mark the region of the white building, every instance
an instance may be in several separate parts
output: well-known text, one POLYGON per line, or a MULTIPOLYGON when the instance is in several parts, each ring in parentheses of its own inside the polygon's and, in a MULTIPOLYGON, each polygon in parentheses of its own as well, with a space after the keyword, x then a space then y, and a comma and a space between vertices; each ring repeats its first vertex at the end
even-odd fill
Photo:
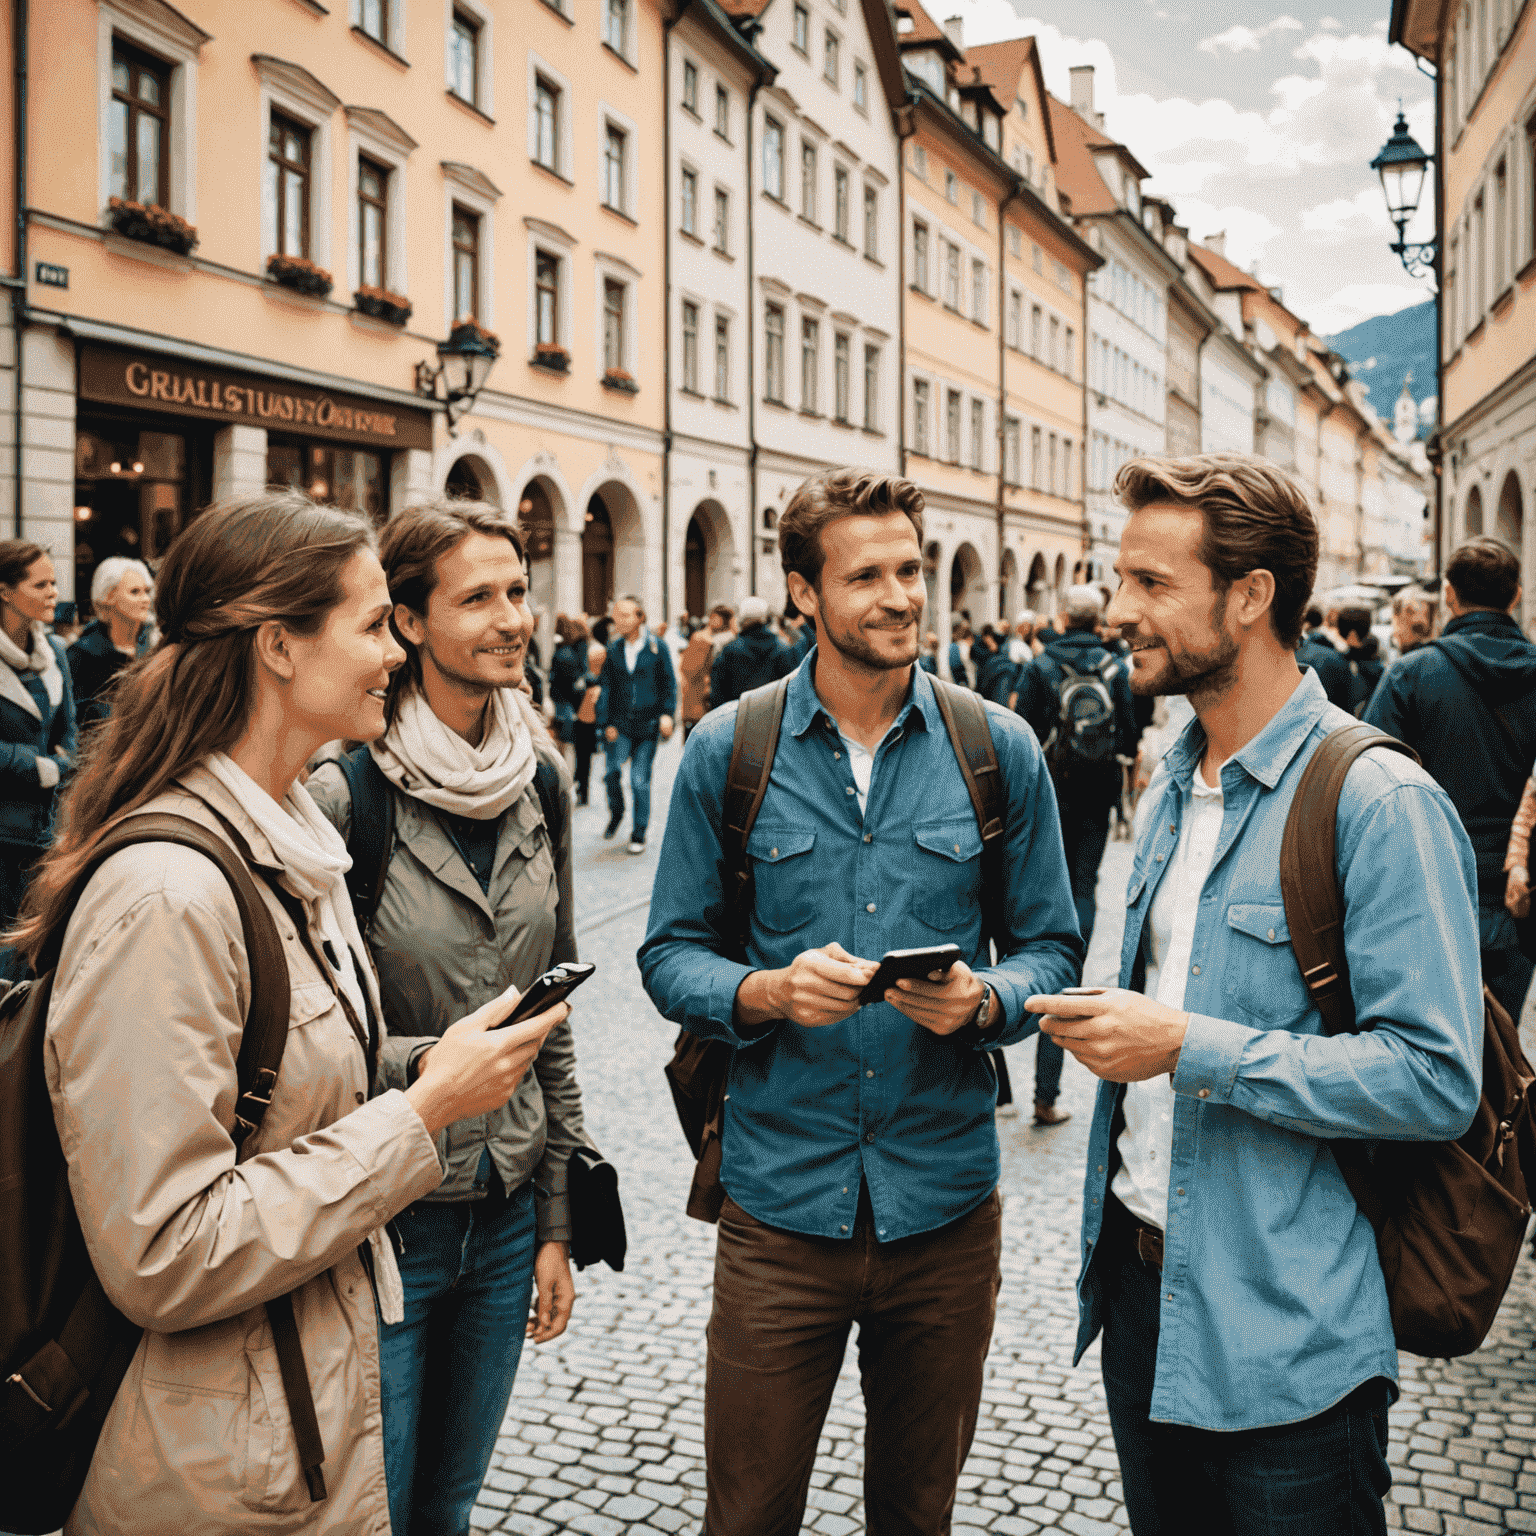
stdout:
POLYGON ((778 514, 804 476, 826 467, 850 464, 893 472, 900 469, 899 370, 899 144, 892 111, 904 102, 904 86, 890 10, 877 0, 740 0, 730 13, 757 18, 756 48, 777 68, 776 80, 759 90, 752 118, 752 319, 757 461, 750 501, 754 530, 748 558, 748 586, 778 608, 784 593, 775 533, 778 514))
POLYGON ((713 0, 698 0, 685 7, 668 37, 668 361, 667 585, 673 610, 697 616, 719 602, 736 605, 749 589, 753 526, 751 484, 755 392, 750 372, 752 298, 748 238, 751 176, 749 118, 757 93, 776 73, 713 0))

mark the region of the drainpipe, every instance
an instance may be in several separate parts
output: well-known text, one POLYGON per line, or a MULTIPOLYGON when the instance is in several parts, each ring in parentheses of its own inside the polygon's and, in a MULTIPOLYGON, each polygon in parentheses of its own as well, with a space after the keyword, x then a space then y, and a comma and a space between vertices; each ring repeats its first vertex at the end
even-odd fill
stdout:
POLYGON ((1443 367, 1445 362, 1443 300, 1443 282, 1445 243, 1443 208, 1444 185, 1443 74, 1437 58, 1435 77, 1436 142, 1434 191, 1435 199, 1436 258, 1435 265, 1435 299, 1437 382, 1437 423, 1430 435, 1429 450, 1434 481, 1433 540, 1429 590, 1437 589, 1442 568, 1443 506, 1443 467, 1444 446, 1439 437, 1440 423, 1444 421, 1443 367))
POLYGON ((670 624, 671 558, 670 534, 672 425, 671 325, 672 316, 671 149, 670 37, 673 28, 687 10, 689 0, 685 0, 675 15, 663 20, 663 90, 664 108, 663 131, 664 161, 663 181, 664 193, 663 206, 664 270, 663 389, 664 411, 661 522, 662 528, 662 620, 670 624))
POLYGON ((755 340, 758 303, 755 288, 755 252, 753 215, 755 196, 753 189, 755 105, 763 80, 760 74, 753 82, 747 103, 745 140, 746 268, 747 287, 746 317, 747 367, 746 374, 749 486, 749 515, 747 533, 749 593, 757 594, 758 512, 758 468, 759 450, 755 432, 756 375, 755 366, 755 340))
POLYGON ((1006 617, 1003 611, 1005 603, 1003 570, 1005 550, 1006 398, 1006 210, 1020 195, 1020 183, 1016 180, 998 205, 998 367, 996 527, 997 551, 998 618, 1006 617))
POLYGON ((898 410, 897 433, 899 474, 905 478, 907 471, 907 449, 905 437, 905 402, 907 350, 905 256, 905 141, 915 133, 915 100, 909 96, 907 103, 895 111, 895 120, 898 136, 898 156, 897 171, 898 203, 897 277, 898 285, 898 367, 897 396, 898 410))
POLYGON ((19 539, 23 534, 23 338, 27 315, 28 230, 27 207, 27 106, 29 34, 29 0, 14 0, 13 46, 15 50, 14 117, 14 180, 16 272, 11 295, 15 353, 14 445, 14 536, 19 539))

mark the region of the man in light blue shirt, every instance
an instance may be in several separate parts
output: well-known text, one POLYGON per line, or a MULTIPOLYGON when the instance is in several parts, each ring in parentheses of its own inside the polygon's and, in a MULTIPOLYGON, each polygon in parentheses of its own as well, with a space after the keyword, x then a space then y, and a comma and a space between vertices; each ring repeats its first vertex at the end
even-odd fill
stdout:
POLYGON ((1030 998, 1047 1031, 1102 1079, 1090 1138, 1084 1206, 1078 1359, 1102 1328, 1104 1381, 1133 1533, 1385 1532, 1387 1409, 1396 1396, 1397 1354, 1374 1234, 1339 1171, 1329 1140, 1433 1142, 1465 1133, 1479 1101, 1483 1028, 1473 852, 1447 795, 1404 755, 1373 749, 1350 768, 1338 805, 1336 865, 1345 900, 1344 944, 1360 1034, 1324 1035, 1290 945, 1279 875, 1281 836, 1301 774, 1325 735, 1352 722, 1294 657, 1317 563, 1318 529, 1303 494, 1274 465, 1241 454, 1130 461, 1115 486, 1129 513, 1117 564, 1122 584, 1106 615, 1132 645, 1134 692, 1187 695, 1196 715, 1155 775, 1128 888, 1120 987, 1098 995, 1030 998))

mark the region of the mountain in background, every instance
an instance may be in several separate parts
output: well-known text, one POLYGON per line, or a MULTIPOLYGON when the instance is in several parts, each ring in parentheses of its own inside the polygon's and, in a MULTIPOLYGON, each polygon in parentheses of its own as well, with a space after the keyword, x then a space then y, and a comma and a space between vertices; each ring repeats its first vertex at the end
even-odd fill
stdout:
MULTIPOLYGON (((1352 375, 1369 388, 1369 401, 1382 420, 1391 426, 1394 406, 1406 376, 1411 372, 1410 393, 1419 406, 1437 394, 1435 302, 1431 300, 1390 314, 1373 317, 1327 339, 1329 345, 1350 363, 1352 375)), ((1421 437, 1433 422, 1425 423, 1421 414, 1421 437)))

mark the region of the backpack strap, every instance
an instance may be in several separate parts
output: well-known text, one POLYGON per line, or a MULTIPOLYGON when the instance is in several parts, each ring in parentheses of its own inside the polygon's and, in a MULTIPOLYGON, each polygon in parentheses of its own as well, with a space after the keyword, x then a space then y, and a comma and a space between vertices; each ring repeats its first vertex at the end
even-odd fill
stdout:
POLYGON ((970 796, 982 839, 984 858, 991 845, 1000 842, 1003 833, 1006 790, 982 699, 975 693, 930 676, 936 699, 970 796))
POLYGON ((722 807, 722 843, 726 861, 728 892, 739 949, 744 952, 750 929, 752 898, 747 842, 768 788, 790 680, 789 676, 740 695, 722 807))
POLYGON ((538 757, 534 783, 549 836, 552 851, 557 849, 565 830, 565 802, 558 768, 553 763, 538 757))
POLYGON ((1337 875, 1335 858, 1338 803, 1347 773, 1357 758, 1373 748, 1393 749, 1419 762, 1417 754, 1405 744, 1363 723, 1345 725, 1327 735, 1304 769, 1287 816, 1280 853, 1281 890, 1292 948, 1310 997, 1329 1035, 1355 1031, 1358 1026, 1351 994, 1343 936, 1344 902, 1337 875))
POLYGON ((351 805, 347 848, 353 863, 345 878, 360 931, 365 936, 381 895, 394 839, 395 804, 391 786, 366 744, 343 756, 338 763, 348 787, 351 805))

